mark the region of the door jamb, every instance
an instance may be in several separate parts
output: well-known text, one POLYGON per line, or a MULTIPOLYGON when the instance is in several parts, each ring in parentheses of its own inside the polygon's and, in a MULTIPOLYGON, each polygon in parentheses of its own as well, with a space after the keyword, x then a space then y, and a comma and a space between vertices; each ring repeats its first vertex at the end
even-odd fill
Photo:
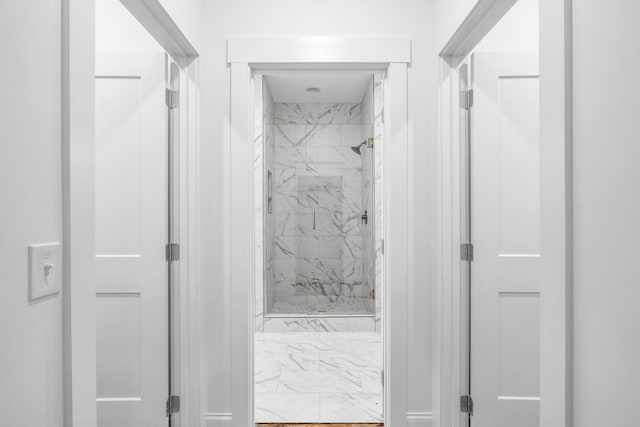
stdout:
MULTIPOLYGON (((94 176, 95 36, 95 5, 93 1, 79 0, 62 0, 62 148, 64 255, 63 296, 63 340, 64 426, 91 427, 97 425, 96 399, 95 242, 94 176)), ((198 295, 200 291, 197 272, 198 224, 197 208, 198 103, 197 52, 160 3, 147 0, 121 0, 123 4, 181 67, 180 78, 183 97, 180 115, 180 157, 179 188, 175 189, 180 201, 180 218, 182 257, 179 272, 180 293, 176 310, 178 337, 177 351, 180 356, 180 388, 185 399, 179 418, 182 425, 201 425, 205 397, 201 385, 201 373, 204 369, 200 333, 202 319, 198 295)))
POLYGON ((384 416, 386 424, 401 426, 407 424, 407 392, 408 374, 406 364, 408 339, 407 335, 408 269, 408 231, 409 181, 407 172, 409 143, 407 102, 408 92, 407 68, 410 61, 411 42, 404 37, 242 37, 228 40, 227 60, 231 68, 231 96, 229 133, 224 146, 224 205, 229 207, 225 213, 224 228, 225 264, 224 285, 231 297, 231 351, 233 358, 231 369, 231 415, 234 425, 250 427, 254 425, 253 382, 253 351, 255 287, 252 279, 254 274, 254 218, 253 214, 254 188, 254 118, 252 83, 252 68, 264 66, 322 69, 337 67, 357 68, 371 65, 387 69, 387 88, 385 92, 385 131, 384 194, 385 284, 394 283, 394 292, 383 292, 387 298, 383 317, 385 362, 384 416))
MULTIPOLYGON (((540 308, 541 324, 540 361, 540 425, 572 425, 573 364, 572 357, 572 269, 572 173, 572 127, 571 0, 540 0, 540 79, 541 191, 541 268, 542 272, 540 308)), ((440 76, 440 124, 439 135, 442 164, 441 188, 442 224, 441 246, 443 255, 442 280, 437 289, 438 309, 435 321, 436 353, 433 376, 437 426, 463 427, 459 409, 459 396, 463 394, 460 374, 462 370, 465 314, 461 308, 464 302, 462 289, 463 267, 459 254, 462 220, 461 204, 462 188, 460 140, 459 89, 459 65, 478 43, 514 4, 516 0, 479 0, 440 52, 439 70, 440 76)))

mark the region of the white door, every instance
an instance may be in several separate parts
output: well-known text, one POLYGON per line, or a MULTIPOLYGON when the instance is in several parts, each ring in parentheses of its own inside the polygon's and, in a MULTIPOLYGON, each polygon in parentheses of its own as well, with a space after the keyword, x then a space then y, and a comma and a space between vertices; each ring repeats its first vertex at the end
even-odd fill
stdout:
POLYGON ((473 105, 471 111, 471 240, 474 246, 474 259, 471 265, 471 375, 470 388, 474 406, 470 424, 474 427, 537 427, 539 423, 539 378, 540 198, 539 119, 539 86, 537 54, 476 53, 472 58, 473 105))
POLYGON ((168 278, 165 251, 167 240, 167 146, 165 90, 165 56, 162 52, 151 55, 98 55, 96 67, 96 143, 95 174, 97 297, 97 404, 99 427, 154 427, 167 425, 165 405, 168 394, 168 278))

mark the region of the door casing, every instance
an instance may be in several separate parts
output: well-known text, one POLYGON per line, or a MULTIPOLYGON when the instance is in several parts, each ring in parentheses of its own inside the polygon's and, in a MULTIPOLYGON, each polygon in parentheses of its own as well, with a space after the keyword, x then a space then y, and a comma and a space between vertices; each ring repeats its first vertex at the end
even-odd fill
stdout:
POLYGON ((224 220, 225 274, 225 288, 230 289, 232 354, 231 391, 233 425, 250 427, 254 424, 253 382, 253 336, 255 331, 253 309, 255 298, 254 273, 254 159, 253 132, 255 110, 253 105, 252 72, 262 68, 271 69, 365 69, 386 70, 384 158, 384 234, 385 245, 384 286, 394 283, 393 293, 383 290, 386 297, 383 314, 385 379, 384 397, 385 423, 398 426, 407 424, 407 393, 408 375, 406 363, 408 351, 407 325, 408 277, 408 229, 407 220, 410 191, 407 170, 409 156, 407 99, 408 95, 407 65, 410 61, 410 41, 403 37, 348 37, 326 38, 298 37, 246 37, 229 40, 227 52, 231 71, 231 115, 230 134, 224 145, 225 183, 223 204, 229 208, 224 220))

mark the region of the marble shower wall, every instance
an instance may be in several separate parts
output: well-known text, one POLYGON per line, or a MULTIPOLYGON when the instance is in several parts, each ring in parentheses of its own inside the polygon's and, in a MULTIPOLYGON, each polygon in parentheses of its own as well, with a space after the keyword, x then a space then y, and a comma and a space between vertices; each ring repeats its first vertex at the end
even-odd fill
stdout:
POLYGON ((274 112, 275 138, 274 214, 275 218, 275 283, 267 285, 267 294, 275 295, 275 302, 270 313, 331 313, 340 312, 373 313, 373 309, 367 306, 368 287, 364 281, 362 257, 362 236, 359 217, 362 213, 362 185, 361 158, 350 149, 361 142, 361 104, 290 104, 276 103, 274 112))
POLYGON ((269 207, 269 191, 265 191, 270 181, 269 175, 273 174, 275 163, 274 159, 275 147, 274 124, 274 106, 273 99, 265 80, 262 76, 255 76, 255 130, 254 134, 255 160, 254 166, 255 176, 254 200, 255 214, 255 303, 256 331, 260 332, 264 331, 264 317, 265 297, 269 298, 266 302, 268 307, 273 305, 273 295, 270 300, 268 295, 265 291, 265 283, 275 283, 274 269, 275 261, 275 217, 269 207))
POLYGON ((384 302, 383 287, 383 174, 384 114, 384 76, 381 74, 374 74, 373 79, 373 109, 374 131, 374 197, 375 224, 374 226, 375 270, 375 330, 382 333, 382 306, 384 302))

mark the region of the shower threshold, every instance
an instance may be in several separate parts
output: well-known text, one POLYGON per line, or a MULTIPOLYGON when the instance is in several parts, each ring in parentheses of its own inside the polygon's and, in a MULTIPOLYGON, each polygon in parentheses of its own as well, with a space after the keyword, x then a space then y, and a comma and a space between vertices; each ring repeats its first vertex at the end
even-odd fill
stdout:
POLYGON ((375 317, 375 313, 341 313, 319 312, 309 312, 305 313, 265 313, 264 316, 266 318, 329 318, 347 318, 356 317, 371 318, 375 317))

